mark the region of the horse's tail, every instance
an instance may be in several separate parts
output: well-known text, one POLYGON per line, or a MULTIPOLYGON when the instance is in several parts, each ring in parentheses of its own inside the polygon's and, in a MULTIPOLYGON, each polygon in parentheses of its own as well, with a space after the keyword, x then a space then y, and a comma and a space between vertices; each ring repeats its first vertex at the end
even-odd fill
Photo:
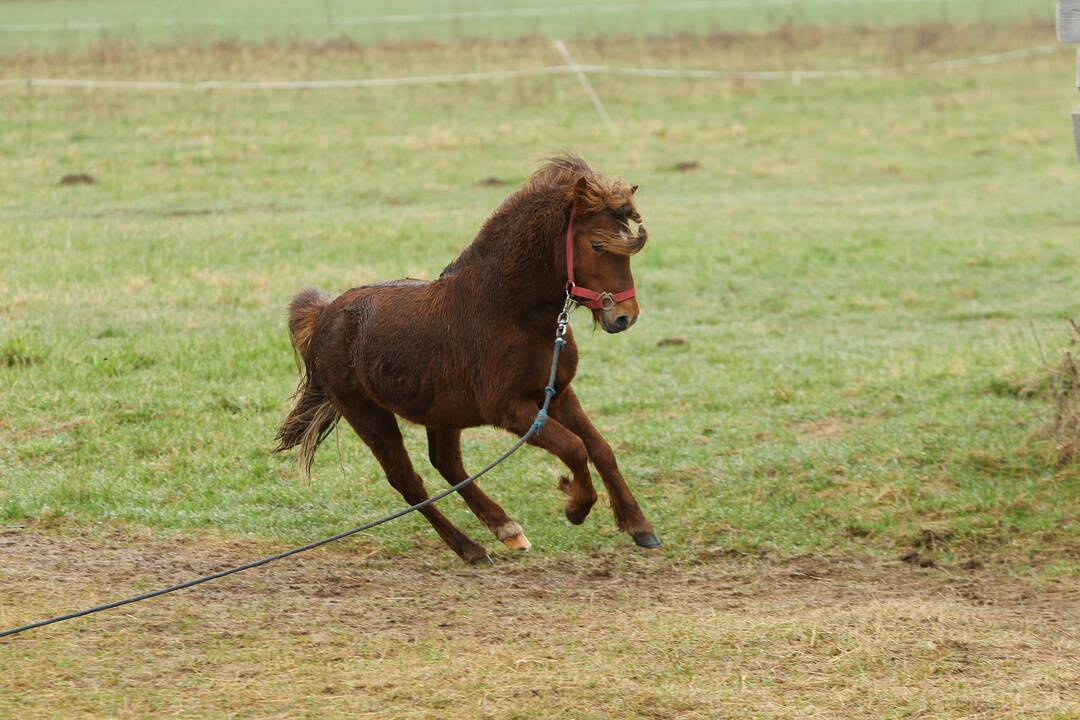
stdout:
POLYGON ((300 291, 290 303, 288 313, 288 324, 293 346, 304 364, 301 379, 294 397, 296 401, 293 409, 278 428, 276 452, 284 451, 300 445, 299 461, 304 474, 308 476, 318 446, 332 430, 340 418, 340 414, 330 400, 325 391, 312 376, 312 367, 309 351, 317 320, 322 311, 329 305, 330 299, 326 294, 315 288, 309 287, 300 291))
POLYGON ((330 299, 327 294, 315 287, 305 287, 291 301, 288 308, 288 325, 293 346, 298 354, 306 361, 316 322, 323 309, 329 305, 330 299))

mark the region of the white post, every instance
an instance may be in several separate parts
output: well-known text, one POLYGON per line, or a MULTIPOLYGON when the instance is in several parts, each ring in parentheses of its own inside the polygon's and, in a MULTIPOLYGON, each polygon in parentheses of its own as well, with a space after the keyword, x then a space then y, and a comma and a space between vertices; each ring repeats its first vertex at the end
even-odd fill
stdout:
MULTIPOLYGON (((1059 0, 1057 7, 1057 36, 1059 41, 1065 43, 1080 43, 1080 0, 1059 0)), ((1080 162, 1080 104, 1072 111, 1072 120, 1077 157, 1080 162)), ((1078 49, 1077 60, 1077 87, 1080 88, 1080 49, 1078 49)))
POLYGON ((1080 0, 1059 0, 1057 8, 1057 33, 1059 41, 1065 43, 1080 43, 1080 0))
POLYGON ((1080 161, 1080 104, 1073 109, 1072 117, 1077 157, 1078 161, 1080 161))

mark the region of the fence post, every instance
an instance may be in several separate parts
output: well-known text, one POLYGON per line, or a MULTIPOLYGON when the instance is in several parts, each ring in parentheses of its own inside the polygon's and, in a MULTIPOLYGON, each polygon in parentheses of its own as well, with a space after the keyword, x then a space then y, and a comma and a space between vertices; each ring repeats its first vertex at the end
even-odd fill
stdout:
MULTIPOLYGON (((1080 0, 1060 0, 1057 5, 1056 23, 1058 40, 1063 43, 1080 43, 1080 0)), ((1072 122, 1076 147, 1077 160, 1080 161, 1080 105, 1076 105, 1072 113, 1072 122)), ((1080 88, 1080 49, 1078 49, 1077 58, 1077 75, 1076 79, 1077 87, 1080 88)))
POLYGON ((1068 43, 1080 43, 1080 0, 1059 0, 1057 7, 1057 34, 1059 42, 1068 43))

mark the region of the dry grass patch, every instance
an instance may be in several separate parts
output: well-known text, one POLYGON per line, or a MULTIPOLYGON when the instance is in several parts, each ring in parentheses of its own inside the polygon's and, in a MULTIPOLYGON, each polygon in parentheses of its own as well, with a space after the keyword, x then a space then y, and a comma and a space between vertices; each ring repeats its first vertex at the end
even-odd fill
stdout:
POLYGON ((1052 376, 1056 409, 1053 420, 1048 430, 1055 442, 1059 463, 1064 464, 1072 463, 1080 452, 1080 373, 1074 355, 1076 348, 1080 342, 1080 326, 1075 321, 1071 321, 1073 336, 1060 364, 1052 376))
MULTIPOLYGON (((205 80, 207 71, 221 78, 260 80, 295 79, 471 71, 561 64, 548 37, 533 35, 506 39, 478 38, 447 40, 414 40, 367 43, 346 39, 244 43, 225 41, 212 43, 180 42, 157 46, 106 39, 93 46, 2 53, 5 77, 52 77, 59 67, 72 76, 142 79, 205 80)), ((816 68, 853 65, 897 65, 1044 44, 1053 33, 1053 23, 967 24, 931 22, 901 27, 838 27, 822 28, 786 25, 766 31, 743 31, 642 37, 617 34, 571 39, 578 61, 589 64, 651 65, 699 68, 702 63, 723 69, 816 68)))
MULTIPOLYGON (((727 559, 687 568, 653 556, 599 555, 578 560, 507 562, 483 571, 434 561, 365 558, 354 547, 333 549, 162 599, 19 636, 0 643, 0 661, 6 670, 0 703, 19 718, 108 716, 283 717, 521 718, 970 717, 1074 717, 1080 710, 1076 692, 1080 591, 1072 584, 1043 579, 1037 583, 989 572, 948 573, 853 559, 799 559, 773 564, 727 559)), ((158 540, 113 534, 80 540, 25 530, 0 534, 4 563, 0 573, 0 625, 5 626, 132 592, 248 558, 267 548, 240 541, 158 540)))
POLYGON ((831 417, 820 420, 801 423, 796 426, 796 430, 804 437, 810 439, 821 439, 825 440, 841 438, 846 435, 847 429, 843 421, 839 418, 834 417, 831 417))
POLYGON ((1060 360, 1053 362, 1044 356, 1041 344, 1038 349, 1042 358, 1041 365, 1037 371, 1032 373, 1010 372, 1003 377, 995 379, 990 386, 990 391, 999 395, 1048 402, 1049 406, 1039 407, 1038 416, 1049 416, 1035 435, 1038 441, 1049 441, 1054 462, 1060 467, 1072 464, 1080 455, 1080 367, 1077 363, 1076 357, 1080 344, 1080 324, 1070 318, 1068 328, 1069 336, 1061 352, 1060 360))

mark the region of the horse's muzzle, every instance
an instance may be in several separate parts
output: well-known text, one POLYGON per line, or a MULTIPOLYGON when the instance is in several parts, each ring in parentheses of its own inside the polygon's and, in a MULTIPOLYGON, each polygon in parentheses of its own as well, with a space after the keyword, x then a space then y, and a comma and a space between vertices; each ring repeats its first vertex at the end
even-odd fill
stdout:
POLYGON ((606 332, 614 334, 627 330, 636 323, 639 315, 639 309, 635 300, 632 299, 616 305, 611 308, 598 311, 601 326, 606 332))

